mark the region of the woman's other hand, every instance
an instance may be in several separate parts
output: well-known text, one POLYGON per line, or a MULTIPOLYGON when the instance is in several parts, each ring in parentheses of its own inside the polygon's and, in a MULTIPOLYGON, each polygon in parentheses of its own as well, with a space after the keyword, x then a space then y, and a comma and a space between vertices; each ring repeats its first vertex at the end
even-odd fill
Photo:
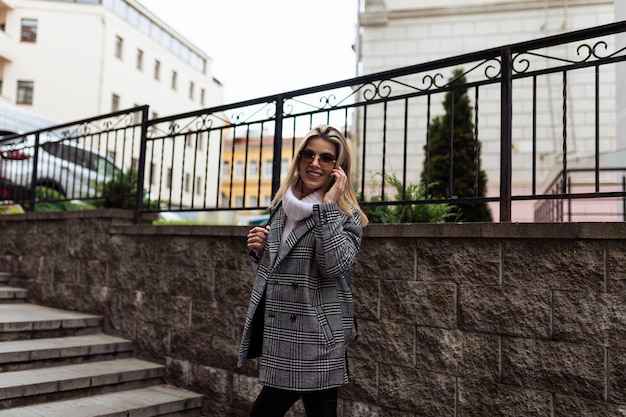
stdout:
POLYGON ((247 239, 247 245, 248 249, 253 251, 259 256, 261 255, 267 235, 269 231, 269 225, 264 228, 258 226, 253 228, 248 232, 247 239))

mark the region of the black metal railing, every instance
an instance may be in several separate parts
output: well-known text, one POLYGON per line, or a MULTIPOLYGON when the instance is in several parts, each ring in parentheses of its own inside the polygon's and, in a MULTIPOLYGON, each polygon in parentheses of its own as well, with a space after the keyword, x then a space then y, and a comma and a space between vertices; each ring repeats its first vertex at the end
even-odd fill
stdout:
MULTIPOLYGON (((41 184, 46 173, 33 167, 24 170, 31 175, 28 208, 45 201, 86 200, 133 200, 136 213, 169 211, 202 213, 257 212, 266 208, 300 140, 311 127, 325 122, 344 131, 353 149, 352 180, 364 206, 417 204, 488 204, 498 221, 561 221, 566 218, 550 214, 550 203, 536 210, 531 204, 589 198, 596 200, 625 197, 624 189, 607 191, 599 187, 579 193, 574 189, 549 187, 548 193, 541 192, 543 182, 557 169, 563 179, 568 178, 570 160, 588 155, 596 162, 587 173, 599 183, 603 168, 600 155, 618 149, 615 121, 618 73, 624 70, 626 21, 500 47, 317 86, 151 120, 146 106, 25 134, 37 154, 43 134, 47 141, 74 142, 104 154, 135 187, 98 188, 101 177, 81 179, 91 185, 77 193, 56 195, 56 200, 37 194, 34 184, 41 184), (444 154, 433 143, 437 127, 448 133, 444 154), (444 159, 444 174, 436 176, 430 163, 435 158, 444 159), (418 183, 426 189, 424 197, 416 199, 406 191, 418 183), (470 109, 469 115, 458 115, 456 104, 462 98, 470 109), (454 186, 462 175, 471 177, 466 191, 454 186), (429 190, 442 177, 447 184, 437 194, 429 190), (463 116, 470 121, 460 133, 460 121, 463 116), (465 155, 454 152, 471 142, 465 155), (385 180, 392 177, 398 180, 393 187, 385 180), (487 183, 479 186, 486 174, 487 183)), ((32 164, 43 164, 41 157, 32 157, 32 164)))

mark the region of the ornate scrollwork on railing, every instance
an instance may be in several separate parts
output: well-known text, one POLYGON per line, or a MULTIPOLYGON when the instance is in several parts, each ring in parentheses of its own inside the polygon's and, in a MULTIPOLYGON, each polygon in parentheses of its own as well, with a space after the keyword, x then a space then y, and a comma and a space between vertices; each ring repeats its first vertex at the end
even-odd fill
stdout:
POLYGON ((531 66, 531 62, 528 56, 540 58, 568 64, 580 64, 592 61, 593 59, 600 60, 611 58, 626 50, 625 48, 618 50, 611 54, 608 53, 608 46, 607 42, 601 40, 593 44, 581 44, 576 47, 576 55, 579 59, 574 59, 563 57, 553 56, 541 53, 529 51, 521 52, 517 54, 513 57, 512 64, 514 73, 525 73, 529 71, 531 66), (601 51, 606 52, 601 54, 601 51))
POLYGON ((388 82, 390 80, 380 80, 377 82, 369 82, 358 87, 356 91, 362 91, 362 95, 365 101, 372 101, 376 99, 383 99, 387 98, 391 96, 392 90, 391 86, 382 83, 388 82))
POLYGON ((426 88, 418 88, 412 87, 419 91, 428 91, 432 89, 436 89, 441 88, 444 86, 439 84, 438 83, 438 79, 445 80, 444 76, 440 73, 437 73, 433 75, 426 75, 422 78, 422 82, 426 85, 426 88))
POLYGON ((253 107, 248 107, 247 109, 252 111, 248 116, 245 111, 241 110, 232 113, 230 118, 227 122, 234 125, 240 124, 244 124, 256 121, 258 121, 254 118, 265 110, 265 118, 271 120, 276 118, 276 104, 273 100, 265 103, 261 106, 253 107))
POLYGON ((598 47, 603 46, 605 51, 609 50, 608 49, 608 44, 604 41, 599 41, 592 47, 587 44, 580 45, 577 49, 577 53, 580 57, 582 50, 587 49, 587 56, 583 58, 580 62, 586 62, 593 57, 597 59, 601 59, 606 58, 606 56, 602 56, 598 54, 598 47))
POLYGON ((213 118, 211 118, 209 114, 205 114, 195 120, 195 130, 197 131, 206 130, 210 130, 213 126, 213 122, 214 124, 213 118))
POLYGON ((321 111, 338 109, 346 102, 348 98, 354 95, 354 91, 340 99, 333 93, 330 93, 319 97, 318 102, 321 104, 313 104, 302 99, 294 98, 290 98, 285 102, 284 107, 283 115, 288 116, 294 115, 296 107, 294 103, 304 105, 308 112, 312 109, 316 111, 321 111))
POLYGON ((480 66, 484 66, 484 75, 488 80, 493 80, 499 77, 502 73, 502 63, 500 58, 491 58, 493 59, 486 60, 475 66, 472 70, 468 71, 468 73, 480 66))
POLYGON ((511 62, 512 72, 516 74, 520 74, 525 73, 529 70, 531 65, 530 60, 526 57, 527 53, 518 53, 513 56, 511 62))
POLYGON ((172 136, 177 135, 175 134, 179 133, 179 126, 177 122, 172 122, 168 127, 169 134, 172 136))
POLYGON ((321 104, 322 102, 322 109, 331 108, 337 108, 337 103, 333 104, 333 101, 337 99, 336 98, 335 94, 332 94, 332 93, 327 96, 321 96, 319 100, 321 104))

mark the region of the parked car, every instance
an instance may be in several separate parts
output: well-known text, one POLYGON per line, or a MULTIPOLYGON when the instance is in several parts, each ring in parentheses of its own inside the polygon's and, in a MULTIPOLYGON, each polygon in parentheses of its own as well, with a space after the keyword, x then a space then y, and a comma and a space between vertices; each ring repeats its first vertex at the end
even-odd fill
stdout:
MULTIPOLYGON (((68 199, 92 198, 99 196, 103 186, 119 169, 111 158, 76 142, 51 138, 44 138, 39 144, 37 169, 35 182, 36 186, 43 186, 56 191, 68 199)), ((33 176, 35 148, 34 137, 27 135, 5 140, 0 140, 0 177, 5 178, 18 185, 30 187, 33 176)))
POLYGON ((0 178, 0 204, 7 202, 23 201, 29 199, 30 191, 29 189, 23 186, 18 185, 9 180, 4 178, 0 178))

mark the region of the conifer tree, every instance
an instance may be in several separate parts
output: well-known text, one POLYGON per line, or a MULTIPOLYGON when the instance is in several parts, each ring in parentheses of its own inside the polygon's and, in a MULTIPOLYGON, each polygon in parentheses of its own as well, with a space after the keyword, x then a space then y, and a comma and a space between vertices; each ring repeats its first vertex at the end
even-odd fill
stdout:
MULTIPOLYGON (((428 173, 429 194, 433 198, 485 197, 486 191, 487 177, 485 171, 481 169, 480 152, 480 143, 476 143, 474 132, 473 113, 465 85, 466 79, 461 69, 456 69, 449 81, 451 86, 460 86, 447 93, 443 103, 445 114, 434 118, 431 123, 430 130, 430 145, 424 147, 425 155, 430 156, 424 160, 424 169, 421 175, 421 179, 424 184, 428 173), (453 144, 452 173, 453 183, 450 190, 449 178, 450 162, 450 153, 451 103, 453 99, 453 144), (475 175, 478 171, 477 192, 475 185, 475 175)), ((493 220, 492 215, 487 203, 462 203, 456 204, 460 213, 459 220, 467 222, 488 222, 493 220)))

